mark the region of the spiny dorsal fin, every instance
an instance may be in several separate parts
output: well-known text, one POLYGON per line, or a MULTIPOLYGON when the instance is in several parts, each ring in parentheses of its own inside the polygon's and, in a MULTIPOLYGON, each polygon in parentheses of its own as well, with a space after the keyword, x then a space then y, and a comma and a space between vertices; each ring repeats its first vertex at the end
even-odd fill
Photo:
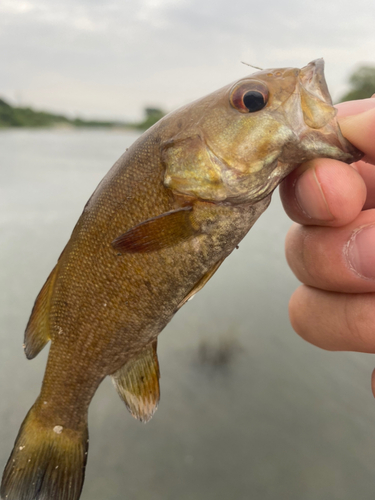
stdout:
POLYGON ((191 223, 190 217, 192 210, 191 205, 167 212, 163 214, 147 220, 139 224, 117 238, 112 243, 113 248, 123 253, 151 252, 172 246, 193 236, 196 232, 191 223))
POLYGON ((56 266, 50 274, 38 295, 35 301, 31 315, 25 331, 24 342, 24 350, 27 358, 32 359, 40 352, 50 339, 49 326, 49 317, 50 301, 57 273, 56 266))
POLYGON ((136 357, 130 360, 119 370, 112 375, 113 382, 119 395, 126 405, 131 414, 140 421, 145 423, 149 421, 155 412, 160 398, 160 393, 159 380, 160 376, 159 365, 156 351, 157 345, 157 341, 143 349, 136 357))
POLYGON ((225 259, 227 257, 224 257, 217 262, 193 287, 179 304, 177 308, 178 310, 198 292, 202 289, 215 273, 218 269, 225 259))

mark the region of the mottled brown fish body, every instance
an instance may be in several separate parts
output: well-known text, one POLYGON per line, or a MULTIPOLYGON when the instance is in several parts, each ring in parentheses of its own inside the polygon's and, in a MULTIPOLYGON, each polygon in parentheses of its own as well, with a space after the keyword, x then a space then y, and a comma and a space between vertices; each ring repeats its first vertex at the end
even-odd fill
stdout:
POLYGON ((50 334, 52 342, 41 398, 58 409, 59 424, 69 426, 77 418, 81 418, 81 411, 72 412, 70 399, 74 397, 74 408, 87 406, 98 385, 105 376, 114 373, 130 358, 155 339, 177 310, 179 304, 204 274, 208 272, 216 262, 226 257, 246 234, 257 217, 264 209, 268 201, 254 205, 217 205, 202 201, 194 201, 194 222, 197 232, 196 236, 155 252, 119 253, 111 244, 118 236, 145 220, 175 209, 177 203, 162 184, 163 168, 160 158, 159 138, 150 133, 129 149, 89 201, 56 268, 57 278, 50 301, 50 334), (68 409, 65 423, 61 421, 65 408, 68 409), (76 389, 66 391, 67 384, 76 389))
POLYGON ((41 393, 22 426, 3 476, 1 495, 9 500, 28 500, 41 499, 76 500, 82 488, 87 452, 87 409, 96 389, 105 376, 112 375, 118 392, 133 415, 144 422, 150 419, 159 401, 159 370, 156 351, 157 336, 181 306, 202 287, 241 240, 268 205, 273 189, 300 162, 320 155, 350 162, 359 155, 341 136, 323 76, 323 63, 319 59, 301 70, 292 68, 262 71, 228 86, 169 115, 144 134, 118 161, 100 184, 87 204, 64 251, 37 299, 25 335, 25 354, 33 359, 50 339, 51 345, 41 393))

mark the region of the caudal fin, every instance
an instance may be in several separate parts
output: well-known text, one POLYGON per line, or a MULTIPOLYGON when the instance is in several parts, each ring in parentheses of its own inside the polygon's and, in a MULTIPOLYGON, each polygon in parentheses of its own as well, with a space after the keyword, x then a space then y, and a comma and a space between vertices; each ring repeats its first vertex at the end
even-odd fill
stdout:
POLYGON ((62 427, 61 425, 49 426, 44 425, 38 417, 37 411, 32 408, 23 422, 16 440, 14 448, 4 471, 1 486, 1 499, 9 500, 78 500, 83 485, 88 445, 88 435, 87 428, 82 432, 62 427))

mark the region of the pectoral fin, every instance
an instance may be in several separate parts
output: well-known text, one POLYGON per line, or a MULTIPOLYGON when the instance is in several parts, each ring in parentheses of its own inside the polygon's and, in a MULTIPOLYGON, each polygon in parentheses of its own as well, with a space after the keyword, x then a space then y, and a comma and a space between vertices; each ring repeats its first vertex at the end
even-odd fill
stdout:
POLYGON ((49 276, 36 299, 29 321, 26 328, 24 339, 24 348, 27 359, 32 359, 40 352, 50 339, 49 326, 49 318, 50 300, 53 290, 54 284, 57 274, 56 266, 49 276))
POLYGON ((115 239, 112 243, 113 248, 123 253, 127 253, 150 252, 160 250, 174 245, 187 239, 197 233, 191 223, 192 206, 177 209, 147 220, 134 227, 122 235, 115 239))
POLYGON ((132 415, 140 421, 145 423, 149 421, 155 412, 160 398, 160 393, 159 380, 160 376, 159 365, 156 351, 157 341, 148 346, 135 357, 128 362, 119 370, 112 375, 112 379, 118 393, 132 415))
POLYGON ((193 287, 179 304, 177 309, 179 309, 188 301, 198 292, 202 289, 215 273, 218 269, 225 259, 227 257, 224 257, 217 262, 193 287))

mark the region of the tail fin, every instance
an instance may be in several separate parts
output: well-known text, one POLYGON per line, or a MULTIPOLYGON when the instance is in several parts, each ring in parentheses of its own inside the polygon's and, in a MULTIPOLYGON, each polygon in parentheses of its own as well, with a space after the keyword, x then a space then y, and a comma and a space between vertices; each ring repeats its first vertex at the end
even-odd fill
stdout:
POLYGON ((48 427, 37 418, 37 411, 32 407, 22 425, 16 440, 14 448, 4 471, 1 487, 1 499, 6 500, 78 500, 83 485, 88 445, 88 435, 87 428, 82 432, 64 428, 60 425, 48 427))

